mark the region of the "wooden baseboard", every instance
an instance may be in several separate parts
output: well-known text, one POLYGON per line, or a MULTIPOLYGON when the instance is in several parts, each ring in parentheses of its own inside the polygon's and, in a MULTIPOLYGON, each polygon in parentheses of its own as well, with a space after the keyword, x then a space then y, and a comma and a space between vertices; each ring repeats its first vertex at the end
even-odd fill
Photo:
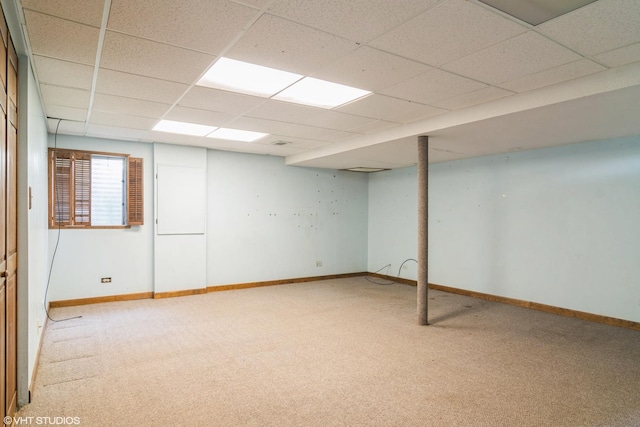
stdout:
POLYGON ((405 284, 414 286, 418 285, 416 280, 407 279, 396 277, 381 274, 377 273, 368 273, 368 276, 379 278, 392 282, 405 284))
POLYGON ((91 304, 107 302, 114 302, 141 299, 147 299, 151 298, 156 299, 203 294, 209 292, 252 288, 257 287, 308 282, 315 281, 362 276, 370 274, 366 272, 358 272, 356 273, 351 273, 308 277, 256 282, 252 282, 217 286, 209 286, 206 288, 175 291, 159 292, 148 292, 108 296, 55 301, 49 303, 50 308, 66 307, 91 304))
POLYGON ((204 294, 208 291, 205 287, 200 289, 193 289, 176 291, 158 292, 153 292, 153 299, 170 298, 184 296, 196 295, 200 294, 204 294))
POLYGON ((430 283, 429 287, 433 289, 472 297, 487 300, 550 313, 604 324, 614 326, 626 328, 640 331, 640 323, 632 321, 621 319, 585 312, 559 307, 533 302, 483 293, 474 291, 466 290, 430 283))
POLYGON ((76 299, 55 301, 51 301, 49 304, 50 308, 54 308, 75 306, 109 302, 125 301, 129 300, 148 299, 153 297, 153 292, 144 292, 140 293, 117 295, 76 299))
POLYGON ((356 273, 352 273, 329 275, 287 279, 267 281, 242 283, 216 286, 209 286, 206 288, 207 292, 214 292, 232 290, 244 289, 267 286, 273 286, 278 285, 300 283, 333 279, 366 276, 370 274, 366 272, 358 272, 356 273))
MULTIPOLYGON (((77 299, 56 301, 51 301, 49 307, 53 308, 100 303, 152 298, 157 299, 202 294, 206 293, 269 286, 354 277, 369 276, 413 286, 418 285, 415 280, 400 278, 376 273, 358 272, 352 273, 306 277, 267 281, 241 283, 216 286, 210 286, 206 288, 177 291, 161 292, 156 293, 152 292, 77 299)), ((442 291, 516 306, 596 322, 640 331, 640 322, 631 321, 559 307, 533 302, 456 288, 430 283, 429 288, 442 291)))
MULTIPOLYGON (((433 283, 429 283, 429 288, 442 291, 486 300, 536 310, 568 317, 572 317, 599 323, 636 330, 640 330, 640 322, 637 322, 595 314, 528 301, 505 297, 473 291, 450 287, 433 283)), ((391 281, 416 286, 417 281, 374 273, 369 273, 369 276, 380 278, 391 281)))

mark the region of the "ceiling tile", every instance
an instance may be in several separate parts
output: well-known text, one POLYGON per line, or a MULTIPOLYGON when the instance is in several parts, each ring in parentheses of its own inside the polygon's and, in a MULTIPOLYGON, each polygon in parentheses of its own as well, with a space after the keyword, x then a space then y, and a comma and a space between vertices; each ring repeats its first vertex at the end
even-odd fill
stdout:
POLYGON ((272 120, 268 120, 250 117, 238 117, 228 123, 227 127, 237 129, 276 134, 291 126, 291 123, 283 122, 272 120))
POLYGON ((337 135, 336 131, 332 129, 323 128, 310 126, 299 124, 295 124, 282 130, 279 134, 288 137, 297 137, 310 139, 330 141, 332 136, 337 135))
POLYGON ((97 93, 94 98, 93 106, 92 107, 94 111, 99 111, 123 114, 130 114, 136 116, 155 118, 159 118, 163 116, 171 105, 123 97, 105 94, 97 93))
POLYGON ((103 68, 120 71, 177 82, 190 84, 194 81, 205 71, 216 57, 135 37, 107 31, 100 66, 103 68))
POLYGON ((367 134, 372 133, 386 129, 399 126, 399 124, 394 122, 390 122, 382 120, 376 120, 367 123, 363 125, 352 128, 350 131, 354 132, 367 134))
POLYGON ((399 123, 408 123, 420 119, 425 118, 446 112, 446 110, 414 102, 399 99, 377 94, 373 94, 356 102, 350 103, 337 109, 337 111, 399 123))
POLYGON ((311 149, 315 149, 327 146, 332 144, 330 142, 310 139, 298 137, 288 137, 283 139, 281 137, 280 140, 289 142, 288 146, 292 146, 301 149, 307 150, 311 149))
POLYGON ((55 59, 37 55, 34 55, 34 68, 37 74, 39 82, 51 85, 69 87, 90 90, 92 83, 94 67, 82 64, 55 59))
POLYGON ((640 61, 640 43, 636 43, 634 44, 610 51, 594 56, 594 59, 604 64, 609 67, 616 67, 640 61))
POLYGON ((70 121, 85 122, 87 117, 87 109, 71 107, 57 105, 47 104, 45 107, 47 117, 59 119, 62 119, 66 121, 70 121))
POLYGON ((178 105, 214 111, 225 112, 232 115, 239 115, 265 102, 265 98, 252 96, 219 90, 198 86, 193 86, 180 101, 178 105))
POLYGON ((435 69, 428 72, 381 91, 384 94, 425 104, 432 104, 438 101, 484 88, 485 84, 475 81, 438 69, 435 69))
POLYGON ((21 0, 21 3, 24 8, 72 21, 97 27, 101 26, 102 17, 104 8, 104 0, 21 0))
POLYGON ((264 102, 246 113, 247 116, 293 123, 319 114, 325 110, 321 108, 314 107, 282 101, 274 100, 265 100, 264 102))
POLYGON ((97 111, 93 111, 89 119, 91 124, 99 124, 118 127, 136 129, 151 130, 158 120, 150 118, 128 115, 105 112, 97 111))
POLYGON ((181 121, 218 127, 223 126, 235 117, 235 116, 220 112, 177 106, 176 105, 164 118, 168 120, 181 121))
POLYGON ((141 140, 150 142, 150 131, 135 129, 95 124, 88 124, 86 131, 86 135, 89 136, 110 139, 137 141, 141 140))
POLYGON ((40 84, 40 89, 45 105, 57 105, 84 109, 88 109, 90 96, 89 91, 85 90, 40 84))
POLYGON ((349 114, 342 112, 328 110, 309 118, 299 120, 299 123, 318 127, 348 131, 359 126, 363 126, 377 120, 370 118, 366 118, 361 116, 349 114))
POLYGON ((500 84, 499 86, 512 91, 519 92, 524 92, 542 87, 548 86, 566 81, 605 70, 606 68, 588 59, 583 59, 574 62, 521 77, 500 84))
POLYGON ((288 145, 283 146, 272 146, 268 153, 270 155, 284 157, 288 156, 302 153, 310 150, 311 149, 302 148, 294 146, 288 145))
POLYGON ((187 90, 188 85, 142 76, 112 70, 100 69, 98 75, 96 86, 96 92, 151 101, 168 104, 172 104, 187 90))
POLYGON ((640 2, 636 0, 599 0, 575 11, 542 24, 537 27, 540 32, 585 55, 593 55, 638 42, 640 42, 640 2))
POLYGON ((70 121, 64 120, 60 121, 50 118, 47 121, 48 129, 50 133, 56 135, 56 132, 60 134, 79 135, 84 134, 85 124, 84 122, 74 121, 70 121))
POLYGON ((166 0, 146 1, 112 0, 108 29, 168 44, 217 55, 225 48, 256 15, 257 10, 237 3, 206 0, 166 0))
POLYGON ((444 69, 490 84, 497 84, 558 66, 581 59, 581 56, 534 32, 528 32, 446 65, 444 69))
POLYGON ((418 16, 404 24, 373 41, 370 45, 431 65, 438 66, 473 53, 524 32, 526 28, 508 19, 490 11, 469 1, 449 0, 418 16))
POLYGON ((451 110, 455 110, 483 103, 513 95, 513 92, 496 87, 490 86, 479 90, 436 102, 434 105, 451 110))
POLYGON ((25 11, 25 16, 28 34, 33 54, 40 55, 75 62, 94 66, 96 57, 99 29, 94 27, 77 23, 31 11, 25 11))
POLYGON ((202 146, 213 148, 217 140, 209 138, 201 137, 157 131, 149 131, 149 137, 155 142, 161 142, 181 145, 202 146))
POLYGON ((427 71, 431 69, 431 67, 365 46, 362 46, 342 57, 332 64, 313 74, 314 77, 371 91, 376 91, 393 85, 427 71))
POLYGON ((356 43, 270 15, 263 15, 232 48, 225 56, 234 59, 285 71, 308 75, 320 67, 326 66, 345 54, 357 47, 356 43))
POLYGON ((394 1, 384 0, 333 0, 330 4, 320 1, 296 0, 277 0, 267 11, 285 18, 344 38, 359 42, 367 42, 437 4, 443 0, 403 0, 401 5, 394 1))
POLYGON ((267 6, 268 4, 272 2, 272 0, 230 0, 236 3, 256 8, 256 9, 260 9, 267 6))

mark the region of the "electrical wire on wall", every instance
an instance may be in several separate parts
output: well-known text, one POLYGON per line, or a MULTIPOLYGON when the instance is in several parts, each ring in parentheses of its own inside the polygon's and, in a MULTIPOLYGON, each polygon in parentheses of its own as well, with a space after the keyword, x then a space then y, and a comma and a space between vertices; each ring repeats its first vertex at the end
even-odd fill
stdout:
MULTIPOLYGON (((57 322, 65 321, 80 318, 83 316, 75 316, 67 318, 59 319, 54 319, 50 316, 49 309, 47 303, 47 297, 50 285, 52 272, 57 251, 59 246, 61 234, 61 226, 60 221, 57 221, 57 235, 56 242, 52 256, 50 264, 49 272, 43 300, 44 308, 47 317, 50 321, 57 322)), ((58 119, 54 135, 54 148, 57 148, 57 139, 59 127, 62 119, 58 119)), ((59 196, 56 190, 56 209, 55 216, 61 211, 60 200, 59 196)), ((56 179, 55 174, 51 179, 56 179)))
MULTIPOLYGON (((417 259, 410 258, 405 260, 404 260, 399 267, 397 276, 395 276, 395 280, 388 282, 381 282, 374 280, 369 277, 366 277, 366 280, 375 284, 380 285, 391 285, 397 283, 400 278, 400 275, 403 265, 409 261, 413 261, 417 263, 417 259)), ((391 264, 387 264, 387 265, 376 271, 374 274, 379 272, 386 268, 389 269, 391 266, 391 264)))

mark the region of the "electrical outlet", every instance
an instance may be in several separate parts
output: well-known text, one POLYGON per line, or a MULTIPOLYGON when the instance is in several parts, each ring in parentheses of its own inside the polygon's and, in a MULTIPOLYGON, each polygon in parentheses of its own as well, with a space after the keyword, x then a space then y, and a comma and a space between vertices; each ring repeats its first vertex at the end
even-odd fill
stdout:
POLYGON ((323 265, 322 261, 316 261, 316 267, 322 267, 323 265))
POLYGON ((104 277, 102 278, 101 279, 101 283, 111 283, 111 277, 104 277))

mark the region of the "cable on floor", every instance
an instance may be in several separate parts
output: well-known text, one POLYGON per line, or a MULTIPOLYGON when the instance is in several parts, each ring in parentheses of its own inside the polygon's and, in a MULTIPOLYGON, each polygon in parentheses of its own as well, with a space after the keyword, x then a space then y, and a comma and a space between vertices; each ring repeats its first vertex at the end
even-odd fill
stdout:
MULTIPOLYGON (((400 275, 403 265, 409 261, 413 261, 417 263, 417 260, 412 258, 408 258, 402 262, 398 270, 398 275, 394 278, 397 280, 390 281, 385 283, 374 280, 367 276, 366 279, 367 280, 372 283, 379 285, 391 285, 397 283, 400 278, 400 275)), ((373 273, 377 273, 381 271, 386 268, 390 268, 392 264, 387 264, 387 265, 383 267, 375 272, 373 273)))

